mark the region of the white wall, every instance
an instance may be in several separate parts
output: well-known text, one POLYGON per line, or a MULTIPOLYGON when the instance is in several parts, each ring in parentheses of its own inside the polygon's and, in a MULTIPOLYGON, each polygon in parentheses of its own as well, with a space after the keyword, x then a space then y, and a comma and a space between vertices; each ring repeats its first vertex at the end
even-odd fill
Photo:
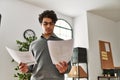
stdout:
POLYGON ((87 18, 87 13, 85 12, 81 12, 81 13, 78 17, 74 18, 74 47, 83 47, 88 48, 89 47, 88 42, 88 31, 87 18))
MULTIPOLYGON (((73 35, 74 39, 74 47, 83 47, 88 49, 89 48, 88 39, 88 30, 87 19, 87 15, 86 11, 82 11, 84 12, 81 12, 79 16, 74 18, 74 29, 73 27, 74 31, 74 37, 73 35)), ((84 70, 85 71, 87 72, 87 69, 85 63, 84 65, 80 63, 81 66, 84 70)), ((83 79, 79 79, 82 80, 87 80, 85 78, 81 78, 83 79)), ((89 59, 88 62, 89 64, 89 59)))
MULTIPOLYGON (((2 16, 1 24, 0 29, 0 79, 3 80, 15 80, 15 78, 13 76, 15 72, 14 68, 15 68, 17 64, 15 63, 11 63, 11 59, 12 60, 5 48, 5 46, 8 46, 12 48, 17 50, 18 48, 16 42, 16 40, 19 40, 24 41, 23 34, 24 31, 29 28, 34 30, 36 33, 37 37, 39 37, 39 36, 42 32, 40 25, 38 21, 38 16, 44 9, 38 7, 32 6, 34 5, 27 4, 23 2, 16 0, 7 1, 2 0, 1 2, 0 0, 0 13, 2 16)), ((61 14, 58 11, 57 14, 59 18, 63 18, 67 20, 71 25, 73 25, 72 22, 72 18, 61 14)))
MULTIPOLYGON (((117 26, 119 28, 118 30, 120 30, 120 21, 119 22, 117 22, 117 26)), ((120 49, 120 41, 119 41, 118 45, 119 45, 119 49, 120 49)), ((118 40, 120 40, 120 35, 119 35, 119 37, 118 37, 119 39, 118 40)), ((118 57, 120 57, 119 55, 118 57)), ((117 33, 120 34, 120 33, 117 33)), ((120 32, 120 31, 119 32, 120 32)))
POLYGON ((88 18, 88 26, 89 42, 89 49, 88 53, 89 59, 89 74, 90 80, 97 80, 97 76, 102 75, 101 65, 99 51, 99 40, 107 41, 111 43, 112 53, 115 67, 116 66, 120 66, 120 62, 119 64, 120 59, 119 56, 120 56, 119 52, 120 52, 119 48, 119 44, 118 43, 120 42, 119 39, 120 41, 119 36, 119 31, 120 29, 118 25, 117 27, 117 23, 110 20, 104 18, 100 16, 95 15, 90 13, 87 14, 88 18))

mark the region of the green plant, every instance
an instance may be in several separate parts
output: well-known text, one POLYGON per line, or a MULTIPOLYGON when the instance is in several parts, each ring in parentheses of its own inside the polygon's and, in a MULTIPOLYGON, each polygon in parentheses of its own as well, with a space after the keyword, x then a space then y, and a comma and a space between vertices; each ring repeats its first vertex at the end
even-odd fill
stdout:
MULTIPOLYGON (((19 49, 19 51, 29 51, 29 47, 32 41, 33 41, 37 39, 37 37, 30 37, 26 38, 26 41, 24 42, 17 40, 16 41, 18 45, 19 49)), ((19 67, 17 67, 19 66, 15 67, 15 69, 17 72, 18 73, 14 74, 15 75, 13 76, 18 78, 18 80, 30 80, 31 74, 32 73, 23 73, 19 71, 19 67)), ((11 61, 14 62, 14 60, 11 61)))
POLYGON ((17 42, 19 49, 19 51, 29 51, 29 47, 32 41, 36 40, 38 38, 34 36, 33 37, 29 37, 25 39, 27 40, 24 42, 22 42, 18 40, 15 41, 17 42))
MULTIPOLYGON (((16 72, 18 73, 14 74, 15 75, 13 76, 18 78, 18 80, 30 80, 31 74, 32 73, 28 73, 16 72)), ((19 71, 19 67, 18 66, 14 69, 17 71, 19 71)))

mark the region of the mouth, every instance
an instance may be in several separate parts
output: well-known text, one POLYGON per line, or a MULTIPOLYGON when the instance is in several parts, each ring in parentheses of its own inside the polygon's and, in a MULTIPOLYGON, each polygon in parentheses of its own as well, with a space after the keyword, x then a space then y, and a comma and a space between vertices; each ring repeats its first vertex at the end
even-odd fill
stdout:
POLYGON ((47 34, 48 33, 51 33, 53 31, 50 29, 46 29, 47 34))

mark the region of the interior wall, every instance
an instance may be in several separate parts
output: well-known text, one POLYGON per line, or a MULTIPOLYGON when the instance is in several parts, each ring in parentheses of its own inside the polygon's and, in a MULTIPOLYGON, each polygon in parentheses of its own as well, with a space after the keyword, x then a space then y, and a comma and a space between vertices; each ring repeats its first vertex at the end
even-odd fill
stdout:
MULTIPOLYGON (((39 37, 42 32, 42 30, 38 20, 38 16, 44 9, 28 4, 17 0, 12 0, 8 1, 4 0, 2 1, 0 1, 0 14, 2 15, 0 31, 0 76, 1 80, 14 80, 16 79, 12 76, 14 75, 16 71, 13 69, 15 68, 17 64, 16 63, 12 63, 11 61, 12 59, 9 55, 5 48, 7 46, 16 50, 18 50, 18 47, 16 43, 16 40, 25 41, 25 39, 23 37, 23 33, 26 29, 30 29, 29 28, 34 30, 38 38, 39 38, 39 37)), ((58 18, 64 18, 66 20, 72 25, 72 18, 68 16, 64 15, 60 14, 62 13, 56 12, 58 16, 58 18)), ((17 78, 16 80, 18 80, 17 78)))
POLYGON ((103 18, 105 17, 98 16, 88 12, 87 16, 88 18, 88 28, 89 44, 89 49, 88 53, 89 57, 89 71, 90 75, 89 73, 90 80, 97 80, 97 76, 102 75, 101 64, 100 60, 99 45, 99 40, 107 41, 111 43, 112 52, 114 64, 116 66, 120 66, 119 59, 120 61, 119 57, 120 55, 119 52, 120 52, 118 42, 119 44, 119 26, 117 26, 117 23, 110 20, 103 18))
MULTIPOLYGON (((119 33, 120 35, 119 31, 120 33, 120 21, 116 23, 118 24, 117 25, 119 29, 117 30, 119 30, 118 35, 119 33)), ((120 48, 120 41, 119 41, 118 46, 119 44, 119 50, 120 48)), ((119 35, 118 39, 119 38, 118 40, 120 40, 120 36, 119 34, 118 37, 119 35)), ((118 64, 120 64, 119 61, 118 64)), ((119 53, 118 52, 118 54, 119 54, 119 53)), ((119 57, 120 57, 120 56, 119 55, 119 57)))
POLYGON ((84 12, 80 12, 82 13, 77 17, 74 18, 74 47, 83 47, 88 49, 89 45, 88 44, 88 30, 87 19, 87 15, 86 11, 82 11, 84 12))

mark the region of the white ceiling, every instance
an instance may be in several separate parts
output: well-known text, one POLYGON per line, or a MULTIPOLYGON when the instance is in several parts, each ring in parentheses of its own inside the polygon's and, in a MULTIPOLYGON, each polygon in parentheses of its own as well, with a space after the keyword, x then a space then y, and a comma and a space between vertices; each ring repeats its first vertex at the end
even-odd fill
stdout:
POLYGON ((120 0, 19 0, 22 1, 38 6, 42 8, 48 9, 52 9, 64 14, 72 17, 76 17, 76 16, 80 15, 81 11, 89 11, 95 14, 105 17, 114 21, 120 21, 120 0))

